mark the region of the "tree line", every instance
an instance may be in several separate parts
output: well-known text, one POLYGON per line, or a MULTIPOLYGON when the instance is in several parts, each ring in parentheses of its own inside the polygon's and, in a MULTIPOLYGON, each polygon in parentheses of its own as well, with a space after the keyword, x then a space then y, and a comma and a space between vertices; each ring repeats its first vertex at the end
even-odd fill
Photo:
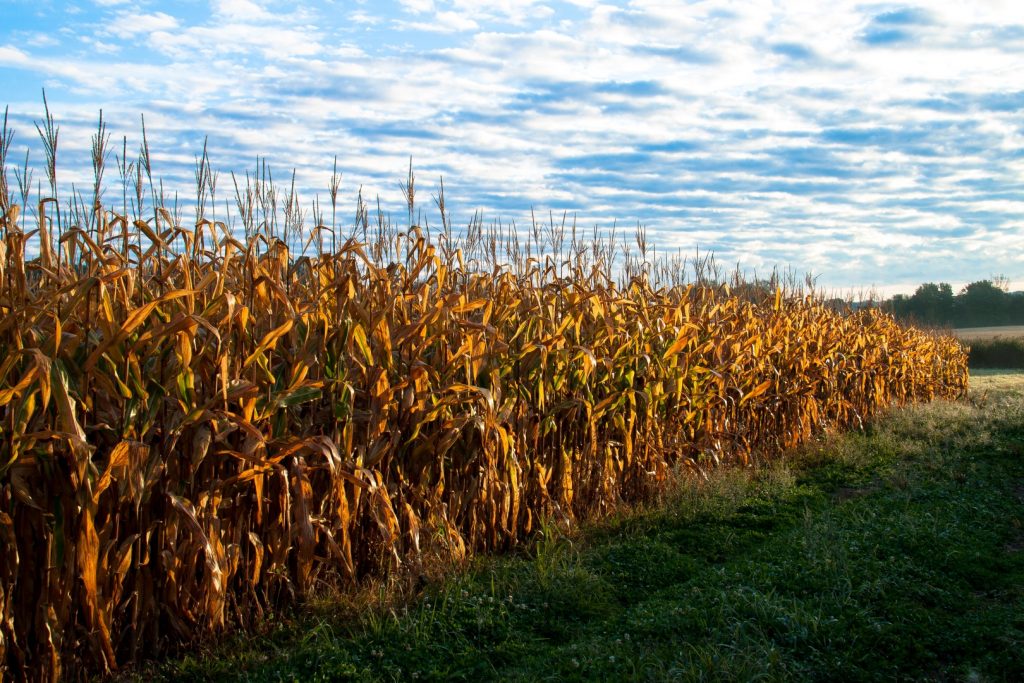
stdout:
POLYGON ((956 295, 949 283, 925 283, 919 286, 913 295, 896 295, 884 302, 883 306, 899 319, 924 325, 956 327, 971 327, 1024 324, 1024 292, 1009 292, 1007 278, 998 277, 993 279, 973 282, 963 287, 956 295))

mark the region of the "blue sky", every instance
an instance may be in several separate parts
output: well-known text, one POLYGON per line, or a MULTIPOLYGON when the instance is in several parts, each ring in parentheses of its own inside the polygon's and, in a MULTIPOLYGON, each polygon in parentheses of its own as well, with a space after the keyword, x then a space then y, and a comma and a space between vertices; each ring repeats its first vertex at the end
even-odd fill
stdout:
POLYGON ((170 3, 130 0, 0 0, 0 84, 16 135, 12 156, 43 160, 33 122, 42 117, 42 87, 61 128, 58 164, 61 182, 89 184, 88 148, 100 108, 116 141, 127 135, 130 150, 140 144, 139 116, 144 113, 156 173, 185 197, 192 193, 192 167, 207 135, 212 163, 221 173, 220 198, 227 198, 231 171, 243 175, 259 154, 282 180, 294 170, 305 203, 325 197, 334 157, 338 158, 344 216, 353 214, 357 191, 403 217, 400 184, 413 157, 420 205, 434 221, 432 198, 443 175, 448 206, 463 225, 479 209, 486 219, 528 225, 531 207, 540 215, 569 213, 584 228, 643 225, 660 252, 714 250, 720 262, 763 273, 776 266, 814 272, 822 289, 910 292, 923 281, 966 282, 1005 274, 1016 290, 1024 287, 1024 4, 1014 0, 904 3, 730 0, 700 2, 561 0, 435 0, 282 2, 266 0, 186 0, 170 3))

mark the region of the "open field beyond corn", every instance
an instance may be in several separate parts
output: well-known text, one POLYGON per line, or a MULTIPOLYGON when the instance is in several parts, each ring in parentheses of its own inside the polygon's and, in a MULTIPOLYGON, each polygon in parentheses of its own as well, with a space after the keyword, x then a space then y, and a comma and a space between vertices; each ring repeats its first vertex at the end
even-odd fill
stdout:
MULTIPOLYGON (((890 404, 961 396, 967 388, 966 353, 957 340, 902 327, 876 311, 845 314, 780 289, 660 278, 666 267, 616 256, 614 242, 582 242, 555 225, 526 239, 476 223, 457 235, 440 205, 443 231, 399 230, 361 208, 347 238, 317 210, 310 230, 288 196, 258 181, 236 190, 239 231, 203 212, 211 182, 199 164, 196 217, 187 224, 158 199, 144 153, 137 167, 122 172, 124 199, 120 210, 100 203, 100 169, 93 203, 42 196, 27 212, 2 190, 0 239, 0 674, 15 677, 53 678, 105 671, 230 627, 246 628, 281 606, 375 575, 516 545, 548 519, 579 520, 660 491, 674 469, 766 460, 824 430, 858 426, 890 404)), ((414 216, 411 173, 408 212, 414 216)))
POLYGON ((1024 326, 1016 325, 1009 325, 1005 326, 976 327, 972 328, 961 328, 952 330, 952 334, 958 338, 968 343, 986 341, 996 339, 1017 339, 1024 338, 1024 326))

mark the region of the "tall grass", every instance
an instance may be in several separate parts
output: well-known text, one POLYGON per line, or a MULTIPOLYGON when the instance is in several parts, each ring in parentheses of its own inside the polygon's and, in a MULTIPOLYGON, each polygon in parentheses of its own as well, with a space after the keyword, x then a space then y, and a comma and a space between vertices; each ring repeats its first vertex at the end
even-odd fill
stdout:
POLYGON ((969 349, 969 367, 974 368, 998 368, 1015 369, 1024 368, 1024 338, 1013 338, 995 337, 988 339, 971 340, 967 342, 969 349))
MULTIPOLYGON (((148 145, 129 163, 124 143, 117 160, 121 207, 101 202, 108 138, 102 118, 93 145, 95 187, 89 202, 73 189, 59 199, 56 172, 57 127, 49 114, 40 127, 49 190, 34 203, 31 220, 5 184, 0 248, 0 673, 42 679, 108 670, 234 625, 246 627, 267 611, 320 589, 425 560, 511 546, 549 517, 581 518, 658 490, 676 467, 702 468, 770 457, 826 428, 856 426, 890 404, 962 395, 966 387, 966 353, 956 340, 904 328, 876 310, 847 314, 783 289, 713 281, 710 260, 696 263, 694 282, 685 283, 680 261, 650 259, 642 230, 628 251, 615 239, 584 240, 570 224, 553 220, 524 234, 476 219, 463 231, 454 230, 440 194, 440 228, 398 227, 359 200, 353 225, 337 224, 337 168, 329 180, 330 214, 315 202, 309 229, 294 188, 278 189, 264 168, 233 181, 235 217, 213 215, 218 182, 205 153, 197 159, 195 217, 186 225, 153 178, 148 145)), ((411 169, 405 187, 410 217, 415 215, 415 181, 411 169)), ((1 162, 13 140, 5 125, 1 162)), ((14 174, 23 190, 28 167, 14 174)))

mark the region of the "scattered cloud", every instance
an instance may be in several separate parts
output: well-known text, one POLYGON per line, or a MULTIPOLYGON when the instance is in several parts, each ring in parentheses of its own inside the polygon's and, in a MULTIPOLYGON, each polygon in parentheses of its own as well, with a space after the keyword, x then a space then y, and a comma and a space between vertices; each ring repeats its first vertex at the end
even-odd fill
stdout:
POLYGON ((429 21, 414 21, 408 22, 400 21, 394 23, 403 30, 445 33, 467 32, 476 30, 480 27, 475 20, 457 12, 444 11, 433 14, 429 21))
POLYGON ((348 20, 353 23, 360 25, 373 26, 381 23, 384 20, 379 16, 373 15, 363 10, 356 10, 348 15, 348 20))
POLYGON ((59 45, 60 41, 51 34, 40 32, 29 33, 25 38, 24 43, 28 46, 38 48, 53 47, 59 45))
POLYGON ((435 5, 434 0, 399 0, 399 4, 407 11, 416 14, 421 14, 434 11, 435 5))
POLYGON ((168 31, 176 29, 179 24, 176 18, 163 12, 148 14, 131 11, 118 13, 109 23, 104 26, 108 34, 122 38, 162 31, 168 31))
POLYGON ((213 5, 214 15, 233 21, 241 21, 250 23, 265 20, 272 20, 276 17, 259 3, 252 0, 214 0, 213 5))
POLYGON ((26 66, 32 63, 31 57, 23 51, 14 46, 6 45, 0 45, 0 65, 13 66, 26 66))
POLYGON ((713 0, 690 4, 643 0, 400 0, 396 3, 287 3, 282 0, 225 0, 171 4, 95 0, 89 9, 59 25, 23 9, 0 30, 0 74, 22 142, 40 116, 39 85, 43 85, 62 128, 62 168, 88 175, 88 144, 99 108, 118 134, 132 135, 143 112, 158 173, 187 192, 192 163, 207 134, 214 163, 225 172, 243 172, 259 154, 282 176, 294 168, 304 197, 323 196, 335 154, 344 173, 343 192, 381 198, 383 208, 403 215, 397 186, 412 155, 426 210, 440 176, 457 220, 482 210, 486 218, 528 224, 531 213, 568 211, 583 226, 642 223, 661 251, 714 249, 722 260, 762 272, 777 266, 816 271, 826 287, 913 286, 928 279, 961 283, 1002 273, 1024 285, 1024 125, 1024 94, 1018 76, 1024 63, 1024 4, 999 0, 959 3, 876 4, 713 0))

